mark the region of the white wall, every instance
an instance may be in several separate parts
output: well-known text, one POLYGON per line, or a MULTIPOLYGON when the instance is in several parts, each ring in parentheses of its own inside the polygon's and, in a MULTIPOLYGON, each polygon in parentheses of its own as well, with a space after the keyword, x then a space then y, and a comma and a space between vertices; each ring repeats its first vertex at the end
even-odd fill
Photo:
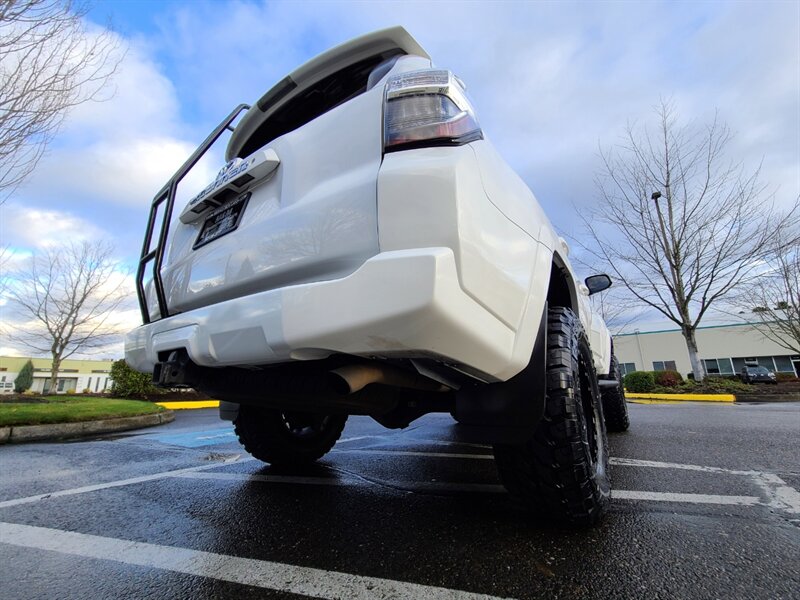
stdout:
MULTIPOLYGON (((685 340, 679 330, 644 332, 614 336, 615 353, 621 363, 635 363, 637 370, 653 370, 653 361, 675 360, 678 372, 685 375, 691 371, 685 340)), ((768 356, 791 356, 791 352, 765 337, 755 327, 745 325, 712 326, 698 329, 696 333, 699 354, 701 359, 768 356)))

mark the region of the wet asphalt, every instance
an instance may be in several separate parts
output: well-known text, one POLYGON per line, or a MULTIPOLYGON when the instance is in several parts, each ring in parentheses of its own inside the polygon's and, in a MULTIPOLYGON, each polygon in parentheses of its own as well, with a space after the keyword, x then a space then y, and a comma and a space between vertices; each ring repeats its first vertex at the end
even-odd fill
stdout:
POLYGON ((92 550, 97 538, 81 536, 82 542, 63 542, 55 551, 27 538, 0 537, 0 598, 300 598, 288 575, 244 586, 241 571, 267 564, 290 570, 290 565, 317 569, 315 577, 346 582, 327 597, 462 597, 467 592, 507 598, 800 598, 800 404, 725 405, 689 403, 661 405, 630 404, 631 431, 610 436, 613 488, 634 497, 615 499, 603 524, 592 530, 568 530, 526 515, 501 491, 489 448, 459 442, 457 428, 447 415, 429 415, 402 431, 387 431, 365 417, 351 418, 339 444, 318 465, 300 472, 278 471, 246 457, 227 423, 218 420, 215 410, 180 411, 171 425, 95 440, 0 447, 0 523, 33 526, 55 541, 64 531, 103 537, 128 549, 133 541, 150 543, 155 563, 147 566, 92 550), (175 549, 200 550, 222 556, 224 568, 203 570, 202 561, 183 569, 175 549), (393 581, 433 587, 394 590, 393 581))

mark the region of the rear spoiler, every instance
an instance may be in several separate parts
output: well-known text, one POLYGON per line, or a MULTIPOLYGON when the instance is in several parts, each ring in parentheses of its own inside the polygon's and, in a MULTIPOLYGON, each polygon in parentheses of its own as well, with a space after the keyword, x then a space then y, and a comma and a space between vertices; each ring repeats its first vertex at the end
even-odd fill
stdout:
POLYGON ((230 139, 226 152, 226 160, 230 161, 239 154, 247 141, 262 124, 282 106, 309 87, 344 68, 374 56, 395 51, 402 54, 414 55, 429 59, 430 57, 414 38, 403 27, 397 26, 368 34, 349 41, 333 48, 317 56, 296 69, 267 92, 262 97, 245 115, 237 125, 230 139))

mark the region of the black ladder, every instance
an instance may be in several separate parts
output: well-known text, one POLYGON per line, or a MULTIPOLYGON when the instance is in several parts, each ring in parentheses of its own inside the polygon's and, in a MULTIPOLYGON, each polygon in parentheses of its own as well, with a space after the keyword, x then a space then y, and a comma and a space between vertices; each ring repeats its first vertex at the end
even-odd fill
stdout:
POLYGON ((144 324, 151 322, 144 285, 144 277, 147 264, 153 260, 153 281, 156 294, 160 318, 170 317, 161 276, 161 271, 172 214, 177 186, 184 177, 195 165, 225 130, 233 131, 232 122, 244 111, 248 110, 251 106, 241 103, 209 135, 157 194, 152 202, 136 277, 137 296, 144 324), (166 201, 166 205, 156 246, 150 250, 158 209, 166 201))

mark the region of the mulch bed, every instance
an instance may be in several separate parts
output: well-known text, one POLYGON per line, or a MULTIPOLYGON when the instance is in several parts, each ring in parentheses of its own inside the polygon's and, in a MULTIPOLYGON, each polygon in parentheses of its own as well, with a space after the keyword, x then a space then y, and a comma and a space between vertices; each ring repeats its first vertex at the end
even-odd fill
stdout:
POLYGON ((145 399, 153 402, 176 401, 184 400, 185 401, 194 401, 207 400, 212 399, 207 395, 194 390, 163 390, 158 393, 147 395, 145 399))
MULTIPOLYGON (((210 396, 194 390, 179 390, 164 390, 157 393, 147 395, 143 398, 136 398, 154 402, 177 401, 190 401, 209 400, 210 396)), ((49 402, 45 397, 37 395, 9 394, 0 395, 0 403, 14 403, 35 404, 49 402)), ((82 394, 70 394, 70 396, 80 397, 109 398, 115 397, 111 394, 80 393, 82 394)))

